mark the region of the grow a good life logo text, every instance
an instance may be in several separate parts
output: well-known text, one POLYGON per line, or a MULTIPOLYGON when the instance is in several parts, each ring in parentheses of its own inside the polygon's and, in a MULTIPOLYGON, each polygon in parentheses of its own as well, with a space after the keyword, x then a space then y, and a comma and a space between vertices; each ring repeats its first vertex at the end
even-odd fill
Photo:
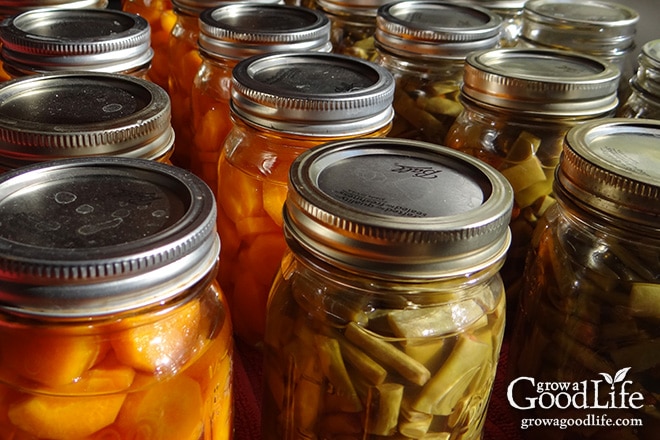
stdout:
POLYGON ((535 415, 540 410, 593 410, 595 413, 586 413, 584 418, 563 419, 555 418, 529 418, 521 420, 521 428, 526 429, 533 426, 554 426, 564 429, 570 426, 641 426, 643 422, 639 419, 611 419, 602 411, 609 410, 631 409, 636 410, 643 408, 644 395, 640 392, 632 390, 633 382, 625 379, 630 367, 619 370, 614 376, 607 373, 599 373, 602 378, 575 382, 566 382, 560 381, 546 382, 538 381, 532 377, 521 376, 513 380, 507 388, 507 398, 510 405, 514 408, 520 410, 536 410, 535 415), (601 412, 596 415, 595 411, 601 412), (524 388, 524 392, 519 391, 524 388))

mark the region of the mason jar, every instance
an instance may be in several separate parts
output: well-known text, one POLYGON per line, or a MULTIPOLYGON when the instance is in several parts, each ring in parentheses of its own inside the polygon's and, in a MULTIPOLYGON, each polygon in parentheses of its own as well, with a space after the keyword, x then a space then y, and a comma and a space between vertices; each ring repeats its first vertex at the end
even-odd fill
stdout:
POLYGON ((334 53, 352 56, 362 59, 373 61, 376 56, 374 37, 376 29, 376 17, 378 8, 392 0, 362 0, 355 2, 348 2, 341 0, 312 0, 312 7, 319 9, 327 15, 331 22, 332 30, 330 35, 334 53))
MULTIPOLYGON (((173 8, 176 18, 171 34, 168 49, 169 66, 168 71, 168 90, 172 103, 172 122, 176 135, 176 143, 182 147, 175 149, 173 160, 174 164, 186 169, 190 168, 189 146, 193 141, 191 92, 195 78, 202 63, 202 59, 198 49, 199 25, 199 16, 205 9, 217 7, 229 3, 236 3, 236 0, 172 0, 173 8)), ((258 3, 274 4, 281 0, 246 0, 258 3)))
POLYGON ((198 178, 182 169, 143 159, 106 157, 58 160, 28 166, 0 175, 0 255, 2 296, 0 304, 0 438, 9 439, 56 440, 89 439, 217 440, 231 438, 232 414, 232 350, 231 321, 215 276, 220 244, 215 228, 215 205, 208 187, 198 178))
POLYGON ((106 9, 38 9, 25 12, 10 18, 0 24, 0 55, 5 71, 13 78, 39 73, 66 71, 84 71, 118 73, 147 78, 153 53, 150 44, 150 31, 148 22, 142 17, 116 10, 106 9))
POLYGON ((498 47, 502 19, 487 9, 432 0, 402 0, 384 5, 378 9, 376 18, 377 26, 374 37, 377 54, 376 62, 387 68, 396 78, 394 106, 396 114, 389 136, 394 137, 421 140, 439 144, 443 144, 448 131, 462 109, 458 96, 461 88, 465 58, 473 51, 498 47))
POLYGON ((513 239, 502 274, 511 303, 515 303, 533 228, 541 214, 553 203, 552 184, 565 134, 572 126, 588 121, 612 116, 618 104, 617 91, 620 72, 616 67, 597 58, 572 52, 547 49, 503 48, 474 52, 467 57, 461 99, 464 108, 452 127, 445 141, 445 145, 464 151, 489 163, 505 175, 515 191, 515 204, 511 227, 513 239))
POLYGON ((241 60, 255 55, 283 51, 309 51, 330 52, 332 48, 330 41, 330 24, 328 18, 320 11, 296 6, 257 4, 246 2, 225 5, 208 9, 200 14, 199 50, 202 63, 193 83, 191 95, 192 111, 193 143, 178 145, 179 154, 189 157, 190 170, 199 176, 213 189, 217 188, 217 162, 224 140, 232 126, 229 107, 232 68, 241 60))
POLYGON ((150 80, 167 90, 168 84, 168 70, 169 64, 168 51, 170 36, 176 20, 171 0, 121 0, 121 6, 122 10, 145 18, 149 24, 151 32, 150 37, 151 48, 154 50, 149 77, 150 80))
POLYGON ((514 192, 501 174, 478 159, 445 147, 417 141, 389 138, 333 142, 307 150, 292 163, 283 226, 288 246, 269 298, 264 363, 264 439, 271 440, 287 438, 356 438, 372 440, 387 438, 456 438, 480 440, 504 331, 505 296, 499 271, 510 241, 508 225, 514 192))
POLYGON ((618 110, 617 115, 621 117, 653 119, 660 119, 660 39, 650 41, 644 44, 638 57, 638 64, 635 75, 631 78, 630 83, 631 92, 629 96, 621 105, 618 110))
POLYGON ((0 84, 0 170, 9 170, 37 162, 85 156, 120 156, 147 159, 170 164, 174 135, 170 122, 170 102, 167 93, 161 88, 147 80, 121 74, 86 72, 65 72, 29 75, 0 84))
MULTIPOLYGON (((505 47, 513 47, 517 45, 521 30, 523 10, 525 4, 527 0, 461 0, 461 3, 485 8, 501 17, 503 21, 500 38, 500 46, 505 47)), ((451 0, 452 3, 456 1, 451 0)))
POLYGON ((619 95, 620 101, 625 100, 630 92, 628 82, 634 72, 634 57, 636 28, 640 15, 630 7, 607 0, 586 0, 578 2, 571 0, 530 0, 525 3, 523 10, 521 32, 519 39, 520 46, 526 47, 551 48, 573 51, 598 57, 617 66, 621 72, 620 90, 619 95))
POLYGON ((268 292, 286 247, 282 230, 282 210, 287 191, 288 168, 298 155, 309 148, 329 141, 365 137, 384 137, 391 127, 394 79, 387 70, 377 65, 357 58, 330 53, 310 52, 283 52, 254 56, 240 62, 234 67, 230 103, 234 126, 226 138, 218 163, 218 229, 223 245, 219 270, 219 281, 229 301, 236 335, 249 344, 260 347, 263 340, 268 292))
POLYGON ((660 428, 657 373, 660 363, 658 344, 660 337, 660 230, 657 225, 660 211, 660 120, 618 118, 586 123, 571 129, 567 136, 554 185, 557 202, 542 218, 532 240, 533 249, 525 274, 525 282, 508 358, 510 400, 523 418, 550 417, 602 420, 608 423, 588 426, 569 425, 566 429, 532 427, 522 432, 528 439, 597 439, 610 438, 650 440, 656 438, 660 428), (559 398, 556 384, 546 392, 538 391, 539 384, 561 382, 568 392, 559 398))

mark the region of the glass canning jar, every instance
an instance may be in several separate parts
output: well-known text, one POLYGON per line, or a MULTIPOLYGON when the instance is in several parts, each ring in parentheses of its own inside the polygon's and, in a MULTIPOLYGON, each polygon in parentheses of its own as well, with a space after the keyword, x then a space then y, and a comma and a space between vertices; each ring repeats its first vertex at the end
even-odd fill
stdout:
POLYGON ((147 80, 121 74, 86 72, 64 72, 60 73, 37 74, 11 80, 0 85, 0 170, 14 169, 28 164, 56 159, 90 156, 120 156, 147 159, 169 164, 173 146, 174 133, 170 123, 170 102, 167 93, 161 88, 147 80))
POLYGON ((569 131, 555 181, 556 204, 548 210, 540 222, 532 240, 533 248, 525 274, 525 284, 512 337, 508 364, 512 402, 519 407, 522 417, 566 417, 583 419, 588 416, 623 420, 624 424, 583 427, 569 425, 567 429, 531 427, 522 433, 529 439, 600 439, 609 438, 651 440, 657 438, 660 426, 657 372, 660 365, 660 306, 660 155, 660 122, 654 120, 619 118, 585 123, 569 131), (550 403, 557 392, 544 396, 545 408, 530 406, 529 401, 540 396, 531 381, 567 383, 569 392, 557 406, 550 403), (577 394, 576 404, 560 408, 577 394))
POLYGON ((170 36, 176 20, 171 0, 121 0, 121 6, 122 10, 144 17, 147 21, 151 30, 150 37, 151 46, 154 51, 149 76, 150 80, 167 90, 168 84, 168 72, 169 66, 168 51, 170 36))
POLYGON ((362 59, 373 61, 376 56, 374 40, 374 35, 376 28, 376 15, 379 7, 390 2, 392 0, 362 0, 356 1, 334 0, 313 0, 313 7, 321 10, 327 15, 331 22, 332 29, 331 38, 334 53, 352 56, 362 59))
MULTIPOLYGON (((172 122, 176 135, 176 143, 182 147, 174 149, 173 164, 190 170, 190 161, 188 145, 192 144, 194 136, 191 115, 192 110, 191 93, 195 77, 202 63, 202 59, 198 49, 199 27, 199 16, 206 9, 237 2, 236 0, 172 0, 176 20, 171 33, 168 51, 168 90, 172 103, 172 122)), ((258 3, 274 4, 281 0, 246 0, 258 3)))
POLYGON ((462 109, 458 96, 462 82, 465 59, 469 53, 498 46, 502 21, 500 17, 482 8, 430 0, 403 0, 384 5, 377 10, 377 28, 374 36, 377 53, 376 62, 387 68, 395 76, 396 84, 394 103, 395 117, 389 136, 394 137, 421 140, 439 144, 443 144, 448 131, 462 109))
POLYGON ((515 206, 511 224, 513 239, 502 274, 511 304, 515 302, 532 231, 538 218, 554 201, 552 194, 552 182, 566 132, 574 125, 587 121, 612 116, 618 103, 617 92, 619 73, 616 67, 597 58, 566 51, 519 48, 502 48, 472 53, 466 60, 461 100, 464 110, 457 118, 446 139, 445 145, 464 151, 489 163, 503 173, 512 185, 515 193, 515 206))
POLYGON ((650 41, 644 44, 638 57, 638 65, 635 75, 631 78, 630 83, 631 92, 628 98, 619 107, 617 115, 621 117, 653 119, 660 119, 660 39, 650 41))
POLYGON ((0 53, 5 71, 13 78, 39 73, 63 71, 84 71, 120 73, 147 78, 153 53, 150 44, 150 35, 149 24, 145 19, 134 14, 108 9, 38 9, 21 13, 6 20, 0 24, 0 41, 2 45, 0 53))
POLYGON ((623 101, 629 94, 629 80, 634 72, 634 62, 633 53, 635 46, 636 26, 639 20, 639 14, 633 9, 624 5, 609 1, 593 0, 582 0, 578 2, 571 0, 529 0, 524 5, 519 43, 524 47, 552 48, 573 51, 598 57, 617 66, 621 72, 619 99, 623 101))
POLYGON ((322 12, 307 8, 282 5, 254 4, 245 2, 207 9, 200 14, 199 49, 202 61, 191 90, 193 141, 190 145, 178 145, 179 150, 183 148, 189 149, 184 154, 189 158, 190 170, 202 178, 213 189, 217 188, 217 163, 224 140, 232 126, 229 107, 232 69, 241 60, 255 55, 283 51, 310 51, 329 52, 332 48, 330 41, 330 22, 322 12))
POLYGON ((502 281, 498 274, 510 240, 508 225, 514 195, 508 183, 496 170, 473 157, 445 147, 418 141, 389 138, 334 142, 305 151, 291 166, 289 191, 284 210, 284 229, 289 249, 283 259, 269 299, 264 364, 264 438, 272 440, 287 438, 356 438, 373 440, 387 438, 445 438, 480 439, 503 336, 505 313, 505 297, 502 281))
POLYGON ((202 440, 230 440, 232 427, 232 344, 231 321, 215 276, 220 243, 215 229, 215 203, 207 185, 190 173, 172 166, 142 159, 108 157, 60 160, 28 166, 0 175, 0 292, 0 438, 42 440, 99 439, 202 440))
POLYGON ((453 3, 459 3, 481 7, 485 8, 495 13, 502 18, 503 22, 500 38, 500 46, 505 47, 513 47, 517 45, 521 30, 522 20, 523 8, 527 0, 448 0, 453 3))
POLYGON ((309 148, 328 141, 362 137, 384 137, 390 128, 393 115, 392 102, 395 81, 387 70, 375 64, 352 57, 329 53, 307 52, 303 53, 287 52, 254 56, 240 62, 233 69, 231 108, 234 125, 227 137, 218 162, 218 229, 223 245, 219 270, 219 281, 228 299, 236 333, 244 342, 261 346, 265 325, 267 295, 286 246, 282 232, 282 210, 287 190, 288 167, 299 154, 309 148))

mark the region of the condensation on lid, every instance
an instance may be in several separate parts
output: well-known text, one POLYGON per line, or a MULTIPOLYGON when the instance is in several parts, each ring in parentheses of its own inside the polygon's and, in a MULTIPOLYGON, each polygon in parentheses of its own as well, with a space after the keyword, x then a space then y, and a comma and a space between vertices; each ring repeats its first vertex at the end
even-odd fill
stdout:
POLYGON ((501 257, 508 247, 508 228, 513 200, 512 191, 507 181, 491 167, 464 153, 434 144, 391 138, 333 142, 305 151, 290 168, 290 189, 285 208, 285 230, 310 252, 319 254, 339 264, 394 275, 404 274, 425 277, 480 269, 501 257))
POLYGON ((190 286, 193 279, 210 270, 216 261, 219 244, 215 228, 215 206, 212 192, 199 178, 179 168, 149 160, 109 157, 99 158, 67 159, 29 166, 0 175, 0 308, 31 314, 61 316, 86 316, 106 314, 163 301, 190 286))
POLYGON ((140 16, 116 10, 104 9, 36 9, 14 16, 2 23, 0 27, 0 37, 2 41, 2 58, 6 66, 23 74, 64 70, 79 70, 122 73, 148 67, 154 54, 150 46, 150 30, 148 22, 140 16))
POLYGON ((110 154, 147 158, 159 157, 174 142, 170 119, 170 101, 166 91, 149 81, 127 75, 86 72, 69 72, 26 76, 0 84, 0 162, 14 160, 41 160, 77 156, 110 154))

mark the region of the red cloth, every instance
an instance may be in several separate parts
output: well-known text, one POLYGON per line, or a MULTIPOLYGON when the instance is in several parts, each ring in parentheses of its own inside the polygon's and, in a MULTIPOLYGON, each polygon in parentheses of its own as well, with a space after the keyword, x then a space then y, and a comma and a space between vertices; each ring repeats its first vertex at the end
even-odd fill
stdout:
MULTIPOLYGON (((262 377, 262 356, 260 351, 236 340, 236 351, 234 371, 234 385, 235 405, 234 409, 235 421, 235 431, 234 440, 260 440, 261 408, 261 398, 263 390, 262 377)), ((508 344, 505 340, 501 353, 498 369, 485 424, 484 440, 519 440, 520 436, 517 422, 506 397, 506 367, 508 352, 508 344)))

